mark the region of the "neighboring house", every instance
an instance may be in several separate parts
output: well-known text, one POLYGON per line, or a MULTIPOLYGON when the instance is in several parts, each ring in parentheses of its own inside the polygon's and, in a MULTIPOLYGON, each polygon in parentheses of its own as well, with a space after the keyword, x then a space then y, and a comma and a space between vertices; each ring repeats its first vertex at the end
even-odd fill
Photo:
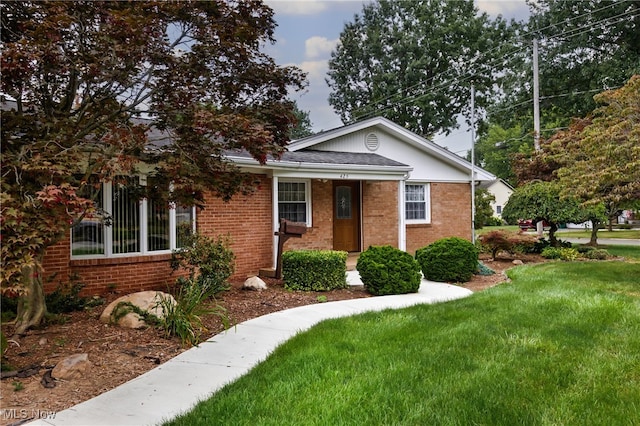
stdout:
MULTIPOLYGON (((48 250, 44 264, 46 277, 56 273, 58 282, 73 273, 86 285, 84 292, 90 294, 112 289, 124 292, 155 288, 162 289, 175 282, 168 263, 172 249, 180 246, 179 226, 192 227, 205 236, 230 235, 236 259, 236 278, 244 278, 275 266, 278 240, 276 235, 280 218, 306 224, 307 230, 303 237, 289 239, 284 249, 324 249, 360 252, 372 245, 392 245, 413 254, 417 249, 444 237, 455 236, 471 239, 471 165, 464 159, 384 118, 373 118, 292 142, 280 160, 269 160, 264 167, 244 152, 228 153, 228 158, 246 171, 254 174, 259 185, 252 195, 238 195, 227 203, 210 195, 206 197, 204 209, 186 208, 170 208, 153 200, 136 201, 128 195, 126 186, 106 183, 102 186, 102 208, 111 213, 114 222, 108 227, 91 221, 73 230, 69 238, 48 250)), ((494 181, 496 176, 476 167, 476 182, 494 181)), ((152 180, 139 175, 142 184, 153 185, 152 180)), ((55 284, 50 282, 46 290, 54 289, 55 284)))
POLYGON ((514 190, 514 188, 509 183, 499 178, 489 181, 480 182, 479 187, 487 190, 490 194, 494 196, 495 200, 490 203, 493 210, 493 216, 501 219, 502 211, 514 190))

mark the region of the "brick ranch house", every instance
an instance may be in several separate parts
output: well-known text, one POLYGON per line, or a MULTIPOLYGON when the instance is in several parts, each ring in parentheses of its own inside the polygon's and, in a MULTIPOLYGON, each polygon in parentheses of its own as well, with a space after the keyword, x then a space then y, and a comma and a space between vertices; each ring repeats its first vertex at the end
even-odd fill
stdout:
MULTIPOLYGON (((247 171, 255 174, 260 183, 257 190, 249 196, 236 195, 228 204, 212 196, 207 196, 204 209, 164 208, 150 200, 127 200, 126 190, 108 183, 103 184, 102 207, 113 215, 111 227, 86 220, 72 231, 68 239, 48 249, 44 261, 44 277, 55 275, 56 279, 44 284, 48 292, 72 274, 86 285, 82 293, 97 294, 109 290, 128 292, 146 289, 164 289, 176 279, 169 266, 171 250, 179 244, 176 228, 184 223, 207 236, 230 235, 236 259, 235 279, 243 279, 264 269, 275 268, 278 241, 275 235, 281 218, 306 224, 307 231, 301 238, 289 238, 284 249, 330 249, 359 253, 371 245, 392 245, 413 254, 415 250, 444 237, 455 236, 471 239, 471 164, 458 156, 384 118, 374 118, 293 141, 279 161, 271 160, 262 166, 245 153, 229 153, 228 158, 247 171)), ((476 182, 495 180, 494 175, 475 167, 476 182)), ((151 184, 144 176, 138 176, 142 183, 151 184)))

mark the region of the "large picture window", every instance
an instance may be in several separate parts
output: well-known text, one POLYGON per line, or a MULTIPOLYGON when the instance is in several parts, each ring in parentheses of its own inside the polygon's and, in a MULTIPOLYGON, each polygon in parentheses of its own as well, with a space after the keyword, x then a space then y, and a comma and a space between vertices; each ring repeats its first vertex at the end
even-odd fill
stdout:
POLYGON ((71 246, 72 256, 116 256, 134 254, 145 254, 166 251, 181 247, 187 234, 193 232, 195 215, 195 209, 191 207, 172 206, 160 197, 154 181, 150 179, 146 184, 154 189, 147 198, 140 198, 136 192, 138 185, 137 177, 120 178, 115 182, 105 182, 93 193, 98 209, 104 212, 103 218, 87 218, 72 229, 71 236, 71 246))
POLYGON ((278 217, 286 219, 290 221, 309 224, 310 214, 310 208, 309 181, 278 181, 278 217))
POLYGON ((430 203, 429 184, 405 184, 405 218, 408 223, 430 223, 430 203))

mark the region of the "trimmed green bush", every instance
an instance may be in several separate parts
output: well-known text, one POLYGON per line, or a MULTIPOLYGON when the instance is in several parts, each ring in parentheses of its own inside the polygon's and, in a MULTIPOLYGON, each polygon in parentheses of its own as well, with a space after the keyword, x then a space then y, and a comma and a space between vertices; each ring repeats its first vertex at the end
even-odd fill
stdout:
POLYGON ((416 251, 416 258, 426 279, 439 282, 465 282, 469 281, 478 268, 478 249, 470 242, 461 238, 455 237, 450 237, 439 240, 426 247, 421 248, 416 251))
POLYGON ((558 259, 568 261, 574 261, 579 257, 579 253, 576 249, 563 247, 548 247, 542 250, 541 256, 548 259, 558 259))
POLYGON ((342 251, 320 250, 301 250, 297 251, 287 251, 282 254, 282 270, 285 289, 293 290, 316 291, 327 291, 349 287, 346 280, 346 268, 347 252, 342 251))
POLYGON ((585 253, 583 253, 583 256, 588 259, 597 260, 605 260, 613 256, 606 250, 604 249, 592 249, 594 250, 590 250, 585 253))
POLYGON ((388 246, 371 246, 359 256, 356 267, 359 273, 366 290, 370 293, 376 295, 384 295, 414 293, 419 290, 421 280, 420 267, 411 255, 399 249, 386 245, 388 246))

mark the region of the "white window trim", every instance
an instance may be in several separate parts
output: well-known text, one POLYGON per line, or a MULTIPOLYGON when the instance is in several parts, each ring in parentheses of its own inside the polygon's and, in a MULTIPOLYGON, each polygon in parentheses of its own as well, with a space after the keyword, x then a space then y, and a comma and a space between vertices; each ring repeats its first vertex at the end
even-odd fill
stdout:
POLYGON ((280 178, 279 177, 276 183, 275 181, 275 190, 274 190, 276 201, 275 210, 276 208, 276 222, 278 222, 279 212, 279 205, 280 201, 278 197, 279 191, 278 187, 280 182, 301 183, 305 183, 305 193, 306 215, 306 227, 312 227, 312 210, 311 187, 311 179, 280 178))
MULTIPOLYGON (((78 255, 74 255, 72 247, 73 241, 73 228, 70 232, 70 243, 69 248, 72 259, 120 258, 125 257, 131 257, 143 255, 157 255, 170 253, 176 248, 177 240, 177 225, 175 204, 169 205, 169 233, 170 249, 148 251, 148 227, 147 220, 148 206, 147 199, 144 198, 139 201, 139 208, 141 220, 140 229, 140 251, 127 253, 113 253, 113 233, 111 232, 112 226, 103 226, 103 239, 105 247, 103 254, 78 255)), ((105 212, 113 212, 112 196, 113 192, 113 186, 112 182, 102 182, 102 188, 103 204, 105 212)), ((191 206, 192 218, 191 228, 194 233, 196 229, 196 211, 195 206, 191 206)), ((141 181, 142 185, 146 185, 146 179, 141 181)))
POLYGON ((403 193, 404 201, 403 199, 404 210, 405 212, 403 216, 406 224, 431 224, 431 206, 430 187, 430 183, 424 182, 405 181, 404 183, 405 187, 403 193), (406 219, 406 186, 408 185, 423 186, 425 189, 425 219, 406 219))

